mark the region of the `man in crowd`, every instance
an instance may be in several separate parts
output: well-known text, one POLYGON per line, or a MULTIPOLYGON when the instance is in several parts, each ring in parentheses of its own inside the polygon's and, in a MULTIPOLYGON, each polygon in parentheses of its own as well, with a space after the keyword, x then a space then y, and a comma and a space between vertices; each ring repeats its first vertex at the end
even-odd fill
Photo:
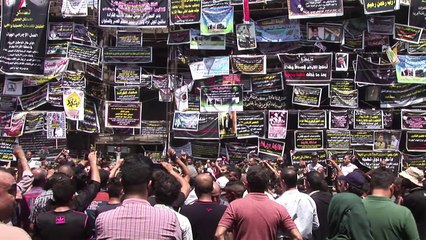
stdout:
POLYGON ((345 176, 352 172, 359 167, 357 167, 357 166, 352 163, 352 155, 348 155, 348 154, 344 156, 344 159, 342 165, 341 163, 339 167, 340 169, 342 174, 345 176))
POLYGON ((216 230, 215 236, 219 239, 225 239, 225 235, 227 231, 233 231, 235 239, 276 239, 278 228, 283 228, 289 235, 293 239, 301 240, 302 236, 285 208, 268 198, 264 193, 268 187, 269 177, 268 171, 260 166, 252 166, 247 173, 248 188, 249 194, 245 197, 231 202, 220 221, 216 230))
POLYGON ((182 239, 181 229, 176 215, 167 209, 155 208, 151 206, 147 200, 148 196, 148 186, 151 182, 153 169, 153 165, 152 160, 140 154, 135 154, 127 157, 121 169, 122 173, 122 183, 126 198, 121 205, 115 209, 100 214, 96 220, 96 227, 97 239, 182 239))
POLYGON ((312 231, 319 227, 319 221, 315 202, 310 196, 304 193, 299 192, 297 188, 297 174, 295 170, 290 168, 285 168, 281 170, 281 185, 284 191, 284 193, 275 201, 286 208, 301 234, 304 239, 311 239, 312 235, 312 231))
POLYGON ((367 213, 367 216, 370 222, 372 235, 375 239, 381 239, 394 240, 403 239, 418 240, 419 236, 414 218, 410 210, 405 207, 396 204, 390 199, 394 193, 395 186, 393 185, 395 178, 391 173, 384 171, 383 172, 379 172, 372 175, 371 184, 371 194, 367 198, 363 200, 367 213))

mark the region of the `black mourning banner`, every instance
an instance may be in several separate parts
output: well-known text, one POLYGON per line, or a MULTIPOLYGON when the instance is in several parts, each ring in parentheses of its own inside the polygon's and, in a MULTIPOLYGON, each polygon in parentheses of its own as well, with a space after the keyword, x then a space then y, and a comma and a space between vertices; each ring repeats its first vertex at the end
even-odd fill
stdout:
POLYGON ((371 14, 387 12, 398 10, 400 6, 398 0, 364 0, 364 13, 367 14, 371 14))
POLYGON ((229 159, 230 163, 238 163, 243 161, 247 159, 248 154, 255 153, 257 153, 258 147, 253 145, 248 144, 239 142, 231 142, 229 143, 225 143, 226 150, 227 154, 227 158, 229 159))
POLYGON ((99 63, 101 51, 100 48, 81 44, 73 43, 68 43, 67 58, 77 61, 87 63, 98 65, 99 63))
POLYGON ((124 1, 103 0, 99 0, 98 15, 98 25, 101 27, 130 27, 134 28, 138 27, 167 27, 168 9, 168 1, 164 0, 137 0, 122 2, 124 1))
POLYGON ((342 16, 344 12, 343 9, 343 0, 333 0, 311 1, 287 0, 289 16, 290 19, 318 18, 321 17, 331 17, 342 16))
POLYGON ((106 122, 106 127, 111 128, 140 128, 141 117, 142 109, 142 103, 126 102, 106 102, 105 106, 106 106, 105 116, 106 122))
POLYGON ((239 138, 260 137, 264 137, 265 133, 265 113, 263 112, 237 112, 237 137, 239 138))
POLYGON ((87 64, 86 67, 86 73, 91 76, 100 80, 102 80, 102 66, 90 64, 87 64))
POLYGON ((266 74, 266 55, 259 55, 254 56, 250 55, 234 55, 230 57, 232 70, 235 74, 235 72, 240 72, 244 74, 266 74))
POLYGON ((368 168, 373 169, 377 168, 379 167, 379 163, 383 160, 387 162, 387 168, 389 168, 394 174, 398 174, 400 169, 401 159, 401 153, 398 151, 384 152, 362 151, 355 151, 355 155, 356 155, 359 162, 359 163, 368 168))
POLYGON ((300 161, 304 161, 306 165, 307 164, 311 163, 314 156, 317 157, 320 163, 325 163, 327 159, 327 155, 325 151, 323 150, 315 151, 303 150, 301 151, 295 151, 291 152, 291 160, 292 166, 297 167, 299 167, 300 161))
POLYGON ((317 111, 311 111, 305 110, 303 111, 299 111, 298 114, 298 128, 307 129, 323 129, 327 128, 327 115, 325 110, 317 111))
POLYGON ((141 82, 142 69, 138 66, 130 66, 119 65, 115 66, 115 73, 114 82, 117 83, 128 84, 132 84, 139 85, 141 82))
POLYGON ((200 95, 198 94, 193 94, 189 93, 188 96, 188 111, 200 111, 200 95))
POLYGON ((152 63, 152 47, 103 47, 103 62, 106 63, 152 63))
POLYGON ((158 135, 165 136, 167 135, 167 131, 166 122, 164 121, 141 121, 141 135, 158 135))
POLYGON ((77 72, 71 71, 67 71, 63 74, 62 79, 62 87, 67 88, 85 88, 86 84, 86 80, 84 74, 84 72, 78 71, 77 72))
POLYGON ((250 92, 243 95, 243 109, 246 110, 265 110, 270 109, 281 110, 286 108, 287 106, 286 102, 287 100, 286 96, 281 92, 275 94, 273 93, 263 94, 259 94, 252 92, 250 92))
POLYGON ((281 73, 274 73, 276 74, 258 75, 254 76, 250 76, 251 81, 252 85, 252 91, 256 92, 257 93, 264 93, 280 91, 284 89, 284 87, 283 78, 281 73))
POLYGON ((193 141, 195 142, 191 142, 192 148, 192 157, 195 159, 210 159, 210 160, 218 158, 220 150, 220 146, 219 142, 211 142, 197 141, 193 141))
POLYGON ((44 61, 46 50, 47 23, 49 4, 49 0, 31 1, 25 1, 26 4, 24 8, 21 1, 14 1, 2 0, 1 16, 0 59, 0 69, 3 73, 18 75, 43 75, 44 61))
POLYGON ((395 16, 376 16, 372 15, 374 16, 369 16, 367 20, 367 28, 369 33, 372 34, 389 35, 393 35, 393 26, 395 22, 395 16))
POLYGON ((352 130, 351 131, 351 140, 350 144, 353 145, 373 145, 374 141, 374 132, 372 131, 353 130, 352 130))
POLYGON ((126 102, 139 101, 140 91, 140 90, 139 86, 114 86, 114 91, 115 101, 124 101, 126 102))
POLYGON ((200 113, 199 118, 198 127, 198 131, 174 131, 174 138, 179 139, 213 139, 211 140, 219 139, 219 129, 218 114, 216 113, 200 113))
POLYGON ((97 112, 95 103, 89 102, 90 101, 85 101, 84 112, 84 119, 81 121, 77 121, 76 129, 79 131, 90 133, 99 133, 100 131, 100 125, 97 112))
POLYGON ((415 155, 405 154, 404 155, 404 161, 407 162, 409 167, 416 167, 420 169, 425 170, 426 168, 426 154, 415 155))
POLYGON ((426 112, 423 110, 412 110, 402 109, 401 112, 401 129, 408 130, 426 130, 426 112))
POLYGON ((332 129, 348 129, 350 121, 348 111, 346 110, 337 111, 335 110, 330 110, 329 113, 329 128, 332 129))
POLYGON ((117 31, 116 36, 116 46, 119 47, 138 47, 142 46, 143 41, 143 37, 142 32, 136 31, 117 31))
POLYGON ((31 112, 27 113, 25 120, 24 133, 29 133, 33 132, 42 131, 45 129, 45 112, 39 112, 33 111, 35 112, 31 112))
POLYGON ((0 161, 13 161, 13 155, 14 147, 16 143, 16 138, 12 138, 0 137, 0 161))
POLYGON ((258 138, 258 147, 259 153, 262 153, 279 157, 282 157, 284 153, 285 147, 285 142, 282 142, 274 140, 258 138))
POLYGON ((323 130, 309 130, 299 131, 297 130, 294 132, 295 150, 318 150, 323 149, 324 144, 323 134, 323 130))
POLYGON ((332 80, 329 86, 330 106, 334 107, 347 108, 357 108, 358 106, 358 90, 353 81, 354 80, 332 80))
POLYGON ((360 83, 371 85, 391 85, 397 82, 395 66, 394 68, 392 64, 379 64, 373 63, 362 57, 358 55, 357 58, 357 64, 355 78, 355 82, 360 83))
POLYGON ((418 44, 420 40, 423 32, 423 28, 415 27, 410 26, 401 24, 394 24, 394 39, 406 42, 418 44))
POLYGON ((304 106, 319 107, 321 102, 321 100, 322 88, 305 87, 295 86, 293 87, 292 102, 294 104, 304 106))
POLYGON ((171 25, 176 24, 176 25, 181 24, 192 24, 197 23, 200 21, 201 11, 201 0, 191 0, 185 1, 175 0, 171 0, 170 3, 170 23, 171 25))
POLYGON ((409 13, 409 17, 408 24, 411 26, 416 26, 422 28, 426 28, 426 10, 425 12, 426 6, 426 1, 420 0, 413 0, 410 2, 409 13))
POLYGON ((327 158, 331 158, 332 155, 337 158, 336 159, 335 161, 338 165, 339 164, 343 163, 345 155, 352 155, 354 154, 354 150, 353 149, 349 150, 331 150, 327 149, 327 158))
POLYGON ((345 131, 346 130, 327 130, 326 133, 326 145, 327 149, 349 149, 350 147, 351 135, 349 130, 345 131))
POLYGON ((37 90, 27 95, 19 97, 20 103, 23 110, 32 110, 38 107, 47 103, 48 89, 48 84, 45 84, 45 85, 41 87, 37 90))
POLYGON ((18 101, 18 97, 8 96, 0 96, 0 111, 15 111, 17 107, 18 101))
POLYGON ((414 131, 407 131, 406 134, 406 147, 407 151, 418 152, 426 152, 426 132, 414 131))
POLYGON ((354 123, 354 129, 383 129, 383 111, 381 110, 373 110, 365 109, 367 110, 359 109, 355 109, 353 112, 354 116, 354 120, 353 125, 354 123))
POLYGON ((167 41, 167 45, 174 45, 189 44, 190 42, 191 34, 189 28, 188 30, 172 31, 169 32, 167 41))
POLYGON ((422 84, 397 84, 389 86, 385 86, 381 88, 380 99, 380 108, 393 108, 410 106, 416 104, 426 101, 426 85, 422 84))
POLYGON ((301 83, 298 81, 324 81, 328 82, 331 78, 332 65, 332 61, 333 53, 300 53, 298 54, 278 54, 279 58, 283 65, 284 71, 284 76, 288 84, 295 83, 293 84, 301 83))

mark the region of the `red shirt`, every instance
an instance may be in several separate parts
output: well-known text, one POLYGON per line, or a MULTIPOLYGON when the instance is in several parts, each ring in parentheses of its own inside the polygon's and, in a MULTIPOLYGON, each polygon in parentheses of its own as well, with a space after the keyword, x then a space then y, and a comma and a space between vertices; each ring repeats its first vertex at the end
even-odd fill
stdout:
POLYGON ((287 231, 296 228, 296 226, 285 208, 281 205, 271 200, 263 193, 250 193, 245 197, 231 202, 222 217, 218 225, 222 226, 228 229, 233 229, 234 233, 235 239, 276 239, 277 231, 279 226, 287 231))

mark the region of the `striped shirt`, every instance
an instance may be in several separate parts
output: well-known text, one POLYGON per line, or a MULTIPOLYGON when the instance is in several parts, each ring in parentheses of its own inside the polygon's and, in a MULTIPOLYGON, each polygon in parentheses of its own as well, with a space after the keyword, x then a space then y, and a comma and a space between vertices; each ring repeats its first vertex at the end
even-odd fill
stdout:
POLYGON ((152 207, 149 202, 143 199, 130 198, 123 201, 122 205, 113 210, 108 211, 100 214, 96 220, 96 232, 99 240, 108 239, 132 240, 135 239, 182 239, 182 234, 178 220, 175 214, 167 209, 157 208, 152 207))

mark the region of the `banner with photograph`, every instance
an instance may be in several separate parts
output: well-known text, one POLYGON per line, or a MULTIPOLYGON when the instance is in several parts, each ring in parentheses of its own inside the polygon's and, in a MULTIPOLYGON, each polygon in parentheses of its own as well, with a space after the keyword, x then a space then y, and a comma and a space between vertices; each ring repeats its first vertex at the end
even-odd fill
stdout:
POLYGON ((211 57, 203 58, 203 62, 205 67, 204 76, 207 77, 217 76, 224 75, 228 75, 229 73, 229 56, 221 56, 217 57, 211 57))
POLYGON ((340 43, 342 39, 343 35, 343 31, 342 24, 324 23, 307 23, 307 41, 323 42, 340 43))
POLYGON ((259 138, 258 139, 258 149, 259 153, 262 153, 275 156, 282 157, 283 157, 285 149, 285 142, 278 141, 274 140, 259 138))
POLYGON ((188 110, 189 106, 188 87, 188 85, 185 85, 181 87, 174 90, 174 96, 176 107, 176 109, 181 112, 188 110))
POLYGON ((226 35, 221 35, 205 36, 201 35, 199 30, 197 29, 191 29, 190 32, 190 49, 193 50, 225 50, 226 48, 226 35))
POLYGON ((288 13, 290 19, 300 19, 311 18, 332 17, 343 16, 344 12, 343 7, 343 0, 334 0, 312 1, 288 0, 287 1, 288 13))
POLYGON ((237 116, 235 111, 231 111, 229 112, 219 112, 219 137, 221 138, 225 138, 236 137, 237 135, 237 116))
POLYGON ((258 146, 251 145, 246 143, 236 142, 228 142, 230 143, 225 143, 225 146, 227 154, 227 158, 229 159, 230 163, 239 163, 247 159, 248 155, 253 153, 257 153, 258 151, 258 146))
POLYGON ((139 101, 140 99, 140 87, 138 86, 114 86, 114 97, 115 101, 121 101, 126 102, 139 101))
POLYGON ((284 85, 282 73, 273 73, 275 74, 259 75, 254 75, 250 76, 251 83, 252 87, 252 91, 256 93, 265 93, 272 92, 281 91, 284 89, 284 85))
POLYGON ((210 139, 212 140, 219 139, 219 122, 218 113, 200 113, 198 123, 198 131, 174 131, 174 138, 179 139, 210 139))
POLYGON ((5 162, 13 161, 14 159, 14 153, 13 155, 14 148, 16 144, 16 138, 12 138, 2 137, 0 139, 0 161, 7 161, 5 162))
POLYGON ((76 43, 72 43, 70 42, 68 43, 67 54, 67 58, 71 59, 72 60, 81 62, 86 63, 98 65, 99 63, 101 51, 100 48, 76 43))
POLYGON ((49 22, 49 26, 48 39, 49 41, 64 40, 71 40, 72 38, 73 33, 74 29, 74 23, 72 22, 49 22))
POLYGON ((62 1, 62 5, 61 12, 63 17, 83 17, 88 16, 88 1, 86 0, 64 0, 62 1))
MULTIPOLYGON (((142 120, 141 123, 140 135, 155 135, 166 136, 167 134, 167 126, 166 121, 148 121, 142 120)), ((191 153, 187 151, 186 151, 189 155, 191 153)), ((173 148, 176 150, 177 150, 174 146, 173 148)))
POLYGON ((399 62, 396 66, 396 72, 398 83, 413 83, 426 84, 426 56, 399 55, 397 55, 399 62))
POLYGON ((399 0, 364 0, 363 2, 364 8, 364 12, 367 16, 367 14, 372 14, 395 11, 400 9, 400 4, 399 0))
POLYGON ((10 128, 11 126, 12 117, 14 112, 10 111, 6 111, 8 112, 0 112, 0 129, 6 128, 10 128))
POLYGON ((239 111, 243 111, 243 90, 241 85, 224 85, 222 86, 205 86, 201 87, 200 96, 200 112, 220 112, 239 111))
POLYGON ((117 31, 116 34, 116 47, 138 47, 142 46, 143 42, 143 33, 140 31, 117 31))
POLYGON ((411 0, 410 3, 409 10, 409 14, 408 25, 422 28, 426 28, 426 12, 424 11, 426 8, 426 2, 424 1, 419 1, 411 0))
POLYGON ((401 129, 406 130, 426 130, 426 112, 423 110, 416 110, 402 109, 401 112, 401 129))
POLYGON ((359 109, 355 109, 353 112, 354 121, 353 122, 353 128, 356 129, 383 129, 383 111, 381 110, 359 109))
POLYGON ((16 75, 43 75, 43 69, 46 50, 47 25, 48 17, 49 1, 11 1, 3 0, 1 6, 1 17, 0 56, 0 70, 4 73, 16 75))
POLYGON ((262 19, 255 22, 256 40, 258 42, 282 42, 299 41, 301 37, 300 25, 298 20, 290 20, 284 16, 280 16, 282 17, 277 17, 262 19))
POLYGON ((243 100, 243 104, 244 110, 261 110, 276 109, 281 110, 286 108, 287 106, 287 98, 283 93, 283 92, 272 93, 262 94, 258 94, 254 92, 250 92, 245 94, 244 95, 243 100))
POLYGON ((46 134, 48 139, 66 139, 66 135, 67 131, 65 113, 63 112, 47 112, 46 115, 46 130, 47 134, 46 134))
POLYGON ((288 122, 288 111, 284 110, 269 110, 268 113, 268 138, 275 139, 284 139, 286 138, 288 122))
POLYGON ((3 95, 12 96, 18 96, 22 95, 23 83, 24 81, 21 79, 14 79, 6 76, 4 80, 3 91, 2 90, 3 95))
POLYGON ((74 42, 75 40, 84 42, 88 44, 93 44, 91 43, 96 42, 96 37, 94 32, 90 33, 89 34, 88 26, 87 28, 84 24, 80 24, 74 23, 74 29, 72 39, 74 42))
POLYGON ((358 89, 355 84, 353 80, 339 79, 333 79, 330 83, 329 88, 330 106, 332 107, 347 108, 357 108, 358 106, 358 89))
POLYGON ((328 111, 329 115, 329 128, 332 129, 348 129, 349 127, 350 122, 349 115, 347 110, 330 110, 328 111))
POLYGON ((263 112, 250 112, 244 111, 246 112, 238 112, 236 116, 237 116, 237 137, 240 138, 261 137, 265 137, 265 113, 263 112))
POLYGON ((199 23, 200 19, 201 11, 201 0, 191 0, 183 2, 178 0, 171 0, 170 3, 170 25, 186 24, 190 24, 199 23))
POLYGON ((350 147, 351 135, 349 130, 326 130, 326 148, 329 149, 349 149, 350 147))
POLYGON ((218 158, 220 150, 220 143, 218 142, 213 142, 197 141, 193 141, 192 143, 191 141, 192 149, 192 157, 196 160, 214 160, 218 158))
POLYGON ((375 169, 378 168, 381 161, 386 161, 387 165, 387 168, 391 170, 394 174, 398 174, 400 172, 401 158, 401 153, 398 151, 383 152, 363 151, 357 151, 356 149, 355 154, 360 164, 361 164, 366 167, 371 169, 375 169))
POLYGON ((102 53, 104 63, 129 63, 133 64, 138 63, 152 63, 152 47, 104 47, 102 53))
POLYGON ((377 151, 377 150, 381 151, 386 150, 393 150, 398 151, 399 149, 401 135, 401 131, 374 131, 374 141, 373 150, 377 151))
POLYGON ((100 126, 96 105, 93 103, 87 101, 85 102, 84 111, 84 119, 81 121, 77 121, 76 127, 77 131, 80 131, 90 133, 99 133, 100 131, 100 126))
POLYGON ((47 103, 48 85, 49 84, 46 84, 30 94, 19 97, 20 104, 23 110, 24 110, 28 111, 36 109, 38 107, 47 103))
POLYGON ((298 113, 298 128, 305 129, 323 129, 327 128, 327 114, 325 110, 314 111, 308 110, 299 110, 298 113))
POLYGON ((315 107, 319 107, 321 103, 322 88, 304 87, 298 86, 294 86, 293 88, 292 99, 292 103, 297 105, 315 107))
POLYGON ((214 35, 232 33, 233 31, 234 8, 231 6, 222 6, 220 7, 214 7, 202 8, 201 11, 200 29, 201 35, 214 35))
POLYGON ((191 36, 190 29, 186 29, 188 30, 171 31, 168 33, 167 44, 168 45, 176 45, 189 44, 191 39, 191 36))
POLYGON ((83 120, 84 118, 84 104, 85 100, 84 91, 80 90, 72 89, 67 89, 63 91, 63 103, 64 109, 66 116, 67 119, 74 120, 83 120))
POLYGON ((373 145, 374 143, 374 132, 372 131, 353 130, 351 130, 351 131, 351 145, 355 145, 353 146, 360 145, 373 145))
POLYGON ((130 102, 119 102, 107 101, 105 104, 105 117, 106 121, 105 123, 107 128, 140 128, 141 125, 142 103, 130 102))
POLYGON ((392 64, 380 64, 374 63, 358 55, 357 57, 356 66, 355 82, 364 84, 373 85, 391 85, 397 82, 397 78, 395 69, 392 64))
POLYGON ((167 27, 168 11, 168 1, 164 0, 147 0, 123 2, 107 0, 99 0, 98 13, 98 25, 101 27, 122 27, 140 28, 146 27, 150 28, 161 27, 167 27))
POLYGON ((386 86, 381 88, 380 97, 380 108, 393 108, 410 106, 416 104, 426 101, 426 85, 422 84, 394 84, 396 85, 386 86))
POLYGON ((172 130, 187 131, 198 131, 198 122, 200 113, 198 112, 179 112, 175 111, 174 114, 172 130))
POLYGON ((305 81, 324 81, 328 82, 331 78, 332 66, 332 61, 333 53, 301 53, 297 54, 278 54, 279 58, 283 65, 284 71, 284 76, 288 84, 293 83, 295 84, 300 83, 300 80, 305 81))
POLYGON ((423 32, 423 28, 410 26, 401 24, 394 23, 394 34, 393 38, 400 41, 418 44, 421 38, 423 32))
POLYGON ((415 152, 426 152, 426 132, 414 131, 407 131, 406 134, 406 150, 410 152, 410 151, 415 152))
POLYGON ((323 134, 323 130, 307 130, 299 131, 301 130, 298 130, 294 131, 294 142, 295 150, 319 150, 323 149, 324 143, 323 134))
POLYGON ((237 47, 239 51, 241 50, 256 49, 257 47, 256 37, 255 26, 253 22, 249 22, 251 23, 247 23, 237 24, 236 27, 237 47))
POLYGON ((231 64, 233 73, 240 72, 243 74, 266 74, 266 66, 267 62, 266 59, 266 55, 231 55, 231 64))
POLYGON ((115 67, 114 81, 115 83, 126 84, 135 84, 139 85, 141 82, 142 69, 138 66, 124 66, 118 65, 116 66, 115 67))
POLYGON ((387 35, 393 35, 395 19, 395 16, 387 16, 373 15, 369 15, 367 19, 367 25, 368 33, 372 34, 387 35))
POLYGON ((3 137, 19 137, 23 135, 27 112, 14 112, 12 118, 10 128, 8 128, 0 129, 0 136, 3 137))

